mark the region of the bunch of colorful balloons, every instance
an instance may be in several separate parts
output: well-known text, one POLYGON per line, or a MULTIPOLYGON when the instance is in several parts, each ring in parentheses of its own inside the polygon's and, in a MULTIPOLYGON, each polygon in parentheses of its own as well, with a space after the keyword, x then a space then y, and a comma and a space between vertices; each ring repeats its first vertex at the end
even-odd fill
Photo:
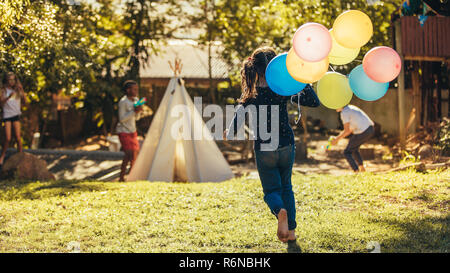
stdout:
POLYGON ((328 72, 329 64, 342 65, 350 63, 358 56, 361 47, 369 41, 373 33, 373 27, 370 18, 363 12, 356 10, 350 10, 343 13, 336 18, 332 29, 328 30, 325 26, 317 23, 307 23, 299 27, 293 36, 293 45, 289 52, 278 55, 269 64, 266 70, 266 79, 269 86, 274 92, 284 96, 288 96, 298 93, 308 84, 317 82, 317 94, 322 104, 328 108, 335 109, 342 107, 348 104, 354 94, 361 99, 369 101, 374 101, 385 95, 389 86, 389 82, 397 77, 401 69, 401 60, 396 51, 391 48, 383 46, 375 47, 366 53, 361 64, 355 67, 348 76, 335 72, 328 72))

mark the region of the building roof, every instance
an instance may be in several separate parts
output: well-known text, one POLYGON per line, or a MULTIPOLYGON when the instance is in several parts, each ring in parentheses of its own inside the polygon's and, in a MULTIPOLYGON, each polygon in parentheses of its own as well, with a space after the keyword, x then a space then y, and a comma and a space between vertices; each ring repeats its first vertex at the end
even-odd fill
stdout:
MULTIPOLYGON (((140 75, 141 78, 170 78, 174 76, 174 74, 169 65, 169 61, 173 64, 176 57, 180 59, 182 64, 181 77, 186 78, 209 78, 208 63, 208 47, 204 45, 199 45, 195 40, 169 40, 167 44, 163 47, 159 53, 151 56, 146 64, 141 64, 140 75)), ((212 79, 228 79, 228 74, 231 69, 229 65, 222 59, 220 53, 223 47, 218 43, 214 43, 211 48, 212 62, 212 79)))

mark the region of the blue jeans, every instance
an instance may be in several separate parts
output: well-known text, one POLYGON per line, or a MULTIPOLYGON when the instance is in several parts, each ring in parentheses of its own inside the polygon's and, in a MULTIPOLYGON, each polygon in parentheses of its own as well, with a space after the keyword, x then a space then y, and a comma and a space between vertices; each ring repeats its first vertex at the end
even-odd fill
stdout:
POLYGON ((256 164, 259 175, 261 181, 264 194, 264 200, 267 204, 274 215, 277 216, 281 208, 287 209, 288 222, 289 230, 294 230, 296 227, 296 214, 294 194, 292 190, 291 178, 292 174, 292 169, 295 157, 295 145, 289 145, 279 148, 274 151, 263 151, 255 150, 256 164))

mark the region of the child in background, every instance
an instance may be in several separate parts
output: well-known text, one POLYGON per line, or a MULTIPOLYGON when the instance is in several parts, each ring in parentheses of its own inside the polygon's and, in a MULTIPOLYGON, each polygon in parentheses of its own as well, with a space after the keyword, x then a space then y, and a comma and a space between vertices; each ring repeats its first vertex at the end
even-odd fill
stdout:
POLYGON ((118 134, 122 149, 125 154, 121 167, 120 177, 119 181, 124 182, 127 171, 128 164, 130 164, 130 169, 132 168, 139 152, 139 145, 136 127, 136 115, 142 111, 142 106, 135 107, 135 105, 138 101, 138 93, 139 89, 138 84, 134 81, 129 80, 124 83, 123 90, 125 94, 119 102, 119 122, 116 130, 118 134))
POLYGON ((331 144, 336 145, 340 139, 344 138, 349 135, 352 134, 345 150, 344 149, 344 154, 347 160, 354 172, 364 172, 365 170, 363 163, 363 160, 359 151, 360 146, 371 138, 374 134, 374 123, 361 109, 353 105, 349 105, 335 110, 340 113, 340 117, 344 125, 344 129, 336 138, 332 140, 331 144))
POLYGON ((20 119, 21 113, 21 102, 25 103, 25 94, 21 84, 19 80, 13 72, 9 72, 5 74, 2 83, 3 85, 0 91, 0 104, 3 110, 2 120, 4 124, 5 132, 5 138, 2 149, 2 152, 0 156, 0 169, 3 164, 12 134, 12 129, 14 130, 14 134, 16 139, 18 148, 18 152, 22 152, 21 127, 20 119))

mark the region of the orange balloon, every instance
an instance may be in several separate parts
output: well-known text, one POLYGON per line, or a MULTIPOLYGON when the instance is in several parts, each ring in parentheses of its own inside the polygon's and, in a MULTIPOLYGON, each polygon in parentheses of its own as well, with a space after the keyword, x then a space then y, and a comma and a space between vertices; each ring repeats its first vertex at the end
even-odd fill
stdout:
POLYGON ((286 66, 289 74, 296 80, 303 83, 311 83, 316 82, 322 78, 328 70, 329 64, 328 56, 322 60, 317 62, 306 62, 296 55, 295 51, 291 48, 287 55, 286 62, 286 66))

